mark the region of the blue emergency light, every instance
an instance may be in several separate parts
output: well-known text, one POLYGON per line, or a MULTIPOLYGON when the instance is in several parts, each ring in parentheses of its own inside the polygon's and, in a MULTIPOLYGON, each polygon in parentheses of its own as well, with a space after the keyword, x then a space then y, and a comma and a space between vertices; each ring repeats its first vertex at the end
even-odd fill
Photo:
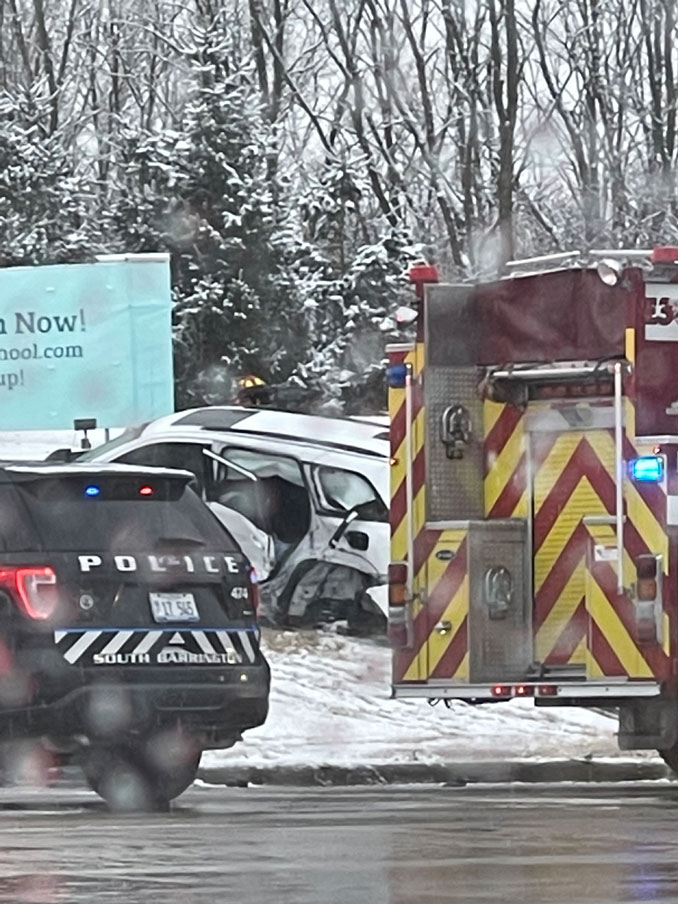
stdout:
POLYGON ((100 488, 94 485, 90 485, 85 488, 85 495, 90 497, 94 497, 100 495, 100 488))
POLYGON ((392 364, 387 367, 387 380, 390 388, 404 388, 406 384, 406 380, 409 370, 409 365, 404 363, 400 364, 392 364))
POLYGON ((664 475, 664 459, 660 456, 645 456, 631 460, 629 464, 631 476, 635 481, 648 482, 662 482, 664 475))

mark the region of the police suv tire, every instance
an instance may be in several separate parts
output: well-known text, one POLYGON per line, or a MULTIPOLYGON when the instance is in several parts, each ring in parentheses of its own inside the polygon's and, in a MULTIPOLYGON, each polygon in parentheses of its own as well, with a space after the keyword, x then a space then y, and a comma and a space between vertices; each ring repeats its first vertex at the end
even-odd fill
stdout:
POLYGON ((154 811, 167 809, 170 802, 186 790, 195 781, 202 751, 197 752, 186 762, 163 769, 149 762, 144 746, 140 744, 109 747, 96 747, 88 751, 81 761, 83 772, 90 788, 106 801, 114 811, 154 811))

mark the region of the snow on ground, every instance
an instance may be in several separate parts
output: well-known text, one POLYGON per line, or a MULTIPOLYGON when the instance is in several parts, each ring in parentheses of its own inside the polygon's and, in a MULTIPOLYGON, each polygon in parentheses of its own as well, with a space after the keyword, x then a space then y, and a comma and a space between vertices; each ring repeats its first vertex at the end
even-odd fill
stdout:
MULTIPOLYGON (((374 641, 343 637, 333 632, 266 631, 263 644, 272 669, 271 711, 265 725, 246 734, 243 742, 229 751, 205 753, 203 766, 348 765, 510 758, 612 757, 620 755, 615 739, 616 719, 596 712, 575 708, 538 709, 528 700, 475 707, 456 701, 449 710, 441 703, 433 708, 424 700, 389 700, 390 652, 387 646, 374 641)), ((0 458, 43 458, 56 447, 78 447, 80 438, 72 431, 0 432, 0 458)), ((93 446, 104 441, 103 430, 92 431, 93 446)))
MULTIPOLYGON (((78 449, 83 435, 81 431, 65 430, 54 430, 50 431, 0 431, 0 459, 42 460, 51 452, 60 448, 78 449)), ((105 440, 105 431, 101 429, 88 431, 88 436, 93 446, 102 444, 105 440)), ((111 437, 118 435, 120 430, 111 431, 111 437)))
POLYGON ((243 742, 230 750, 204 753, 203 766, 248 766, 345 765, 452 761, 482 759, 550 758, 594 756, 609 757, 620 756, 615 737, 616 719, 584 709, 538 709, 528 700, 477 706, 455 701, 449 710, 441 703, 432 708, 425 700, 389 700, 390 650, 374 640, 348 638, 329 632, 264 631, 264 648, 272 669, 271 710, 266 725, 245 734, 243 742))

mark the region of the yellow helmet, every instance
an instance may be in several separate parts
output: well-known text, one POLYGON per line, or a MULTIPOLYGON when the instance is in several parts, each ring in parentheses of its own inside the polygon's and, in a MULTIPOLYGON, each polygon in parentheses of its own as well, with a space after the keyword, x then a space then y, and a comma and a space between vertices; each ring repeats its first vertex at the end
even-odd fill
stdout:
POLYGON ((238 387, 241 389, 248 389, 260 386, 266 385, 264 380, 259 377, 255 375, 248 375, 243 377, 238 380, 238 387))

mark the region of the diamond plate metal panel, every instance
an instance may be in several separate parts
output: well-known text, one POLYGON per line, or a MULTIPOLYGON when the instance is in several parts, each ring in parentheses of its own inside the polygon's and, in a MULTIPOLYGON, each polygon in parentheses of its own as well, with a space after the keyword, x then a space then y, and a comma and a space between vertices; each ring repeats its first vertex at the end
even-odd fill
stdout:
POLYGON ((529 572, 526 522, 516 519, 508 521, 499 520, 470 524, 468 553, 470 597, 469 604, 469 661, 471 682, 499 682, 524 679, 533 659, 532 619, 529 592, 529 572), (488 591, 487 573, 500 568, 510 577, 511 591, 507 598, 508 604, 504 609, 494 610, 488 591))
POLYGON ((437 367, 429 366, 425 376, 424 390, 427 432, 426 436, 427 516, 428 521, 459 521, 482 518, 484 513, 483 484, 484 472, 483 449, 483 408, 478 392, 478 375, 476 367, 437 367), (444 411, 453 404, 462 404, 470 414, 471 436, 461 459, 449 459, 440 437, 440 427, 444 411))

